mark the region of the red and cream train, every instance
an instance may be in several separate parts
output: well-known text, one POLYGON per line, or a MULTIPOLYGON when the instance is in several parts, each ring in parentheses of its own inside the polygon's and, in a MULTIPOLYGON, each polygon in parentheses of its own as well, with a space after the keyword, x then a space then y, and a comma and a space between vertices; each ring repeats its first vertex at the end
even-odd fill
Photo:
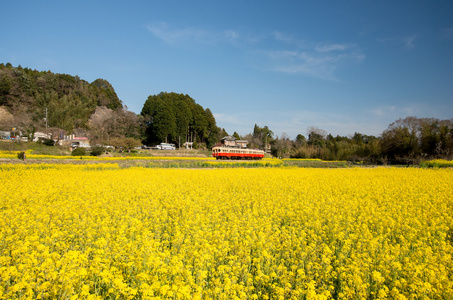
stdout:
POLYGON ((263 158, 264 156, 264 151, 262 150, 243 148, 230 147, 220 146, 216 146, 212 148, 213 156, 217 159, 232 159, 236 160, 240 159, 259 160, 263 158))

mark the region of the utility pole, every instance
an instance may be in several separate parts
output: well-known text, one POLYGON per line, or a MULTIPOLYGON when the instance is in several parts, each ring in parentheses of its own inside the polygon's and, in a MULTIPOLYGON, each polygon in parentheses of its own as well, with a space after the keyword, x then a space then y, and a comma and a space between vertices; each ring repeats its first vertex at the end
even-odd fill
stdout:
POLYGON ((48 123, 48 119, 47 112, 48 114, 47 106, 45 111, 46 117, 45 116, 46 123, 46 139, 47 137, 47 131, 48 123))

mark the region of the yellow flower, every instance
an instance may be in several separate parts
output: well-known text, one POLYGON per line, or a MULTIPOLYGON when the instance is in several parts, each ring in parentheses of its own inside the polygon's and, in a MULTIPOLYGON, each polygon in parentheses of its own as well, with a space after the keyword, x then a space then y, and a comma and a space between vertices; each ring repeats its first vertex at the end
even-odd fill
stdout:
POLYGON ((137 299, 248 299, 330 299, 337 295, 339 299, 404 298, 453 298, 453 244, 451 240, 453 219, 451 209, 453 169, 379 168, 368 169, 226 168, 196 169, 120 168, 117 164, 86 165, 47 164, 0 165, 0 188, 3 192, 0 202, 0 298, 137 299))

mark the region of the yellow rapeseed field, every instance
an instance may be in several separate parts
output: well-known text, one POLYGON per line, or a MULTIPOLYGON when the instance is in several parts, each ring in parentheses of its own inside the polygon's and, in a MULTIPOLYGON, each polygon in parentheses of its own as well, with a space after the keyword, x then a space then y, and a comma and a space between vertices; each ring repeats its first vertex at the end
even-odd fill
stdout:
POLYGON ((312 169, 288 168, 178 169, 120 168, 114 164, 78 165, 0 164, 0 299, 453 299, 453 169, 384 168, 312 169))

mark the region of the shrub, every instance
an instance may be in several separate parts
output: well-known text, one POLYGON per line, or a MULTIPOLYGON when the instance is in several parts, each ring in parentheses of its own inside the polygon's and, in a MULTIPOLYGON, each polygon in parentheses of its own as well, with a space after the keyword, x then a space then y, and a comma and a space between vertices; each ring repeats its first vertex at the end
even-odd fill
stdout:
POLYGON ((50 139, 44 139, 42 140, 42 144, 43 144, 47 146, 54 146, 55 144, 54 140, 50 139))
POLYGON ((93 156, 98 156, 104 153, 105 152, 105 148, 101 146, 96 146, 91 148, 91 152, 90 155, 93 156))
POLYGON ((86 154, 86 152, 84 148, 78 147, 76 148, 72 151, 72 156, 85 156, 86 154))
POLYGON ((26 158, 25 153, 26 152, 21 151, 23 152, 19 152, 18 155, 17 153, 18 159, 25 160, 25 156, 26 158))

